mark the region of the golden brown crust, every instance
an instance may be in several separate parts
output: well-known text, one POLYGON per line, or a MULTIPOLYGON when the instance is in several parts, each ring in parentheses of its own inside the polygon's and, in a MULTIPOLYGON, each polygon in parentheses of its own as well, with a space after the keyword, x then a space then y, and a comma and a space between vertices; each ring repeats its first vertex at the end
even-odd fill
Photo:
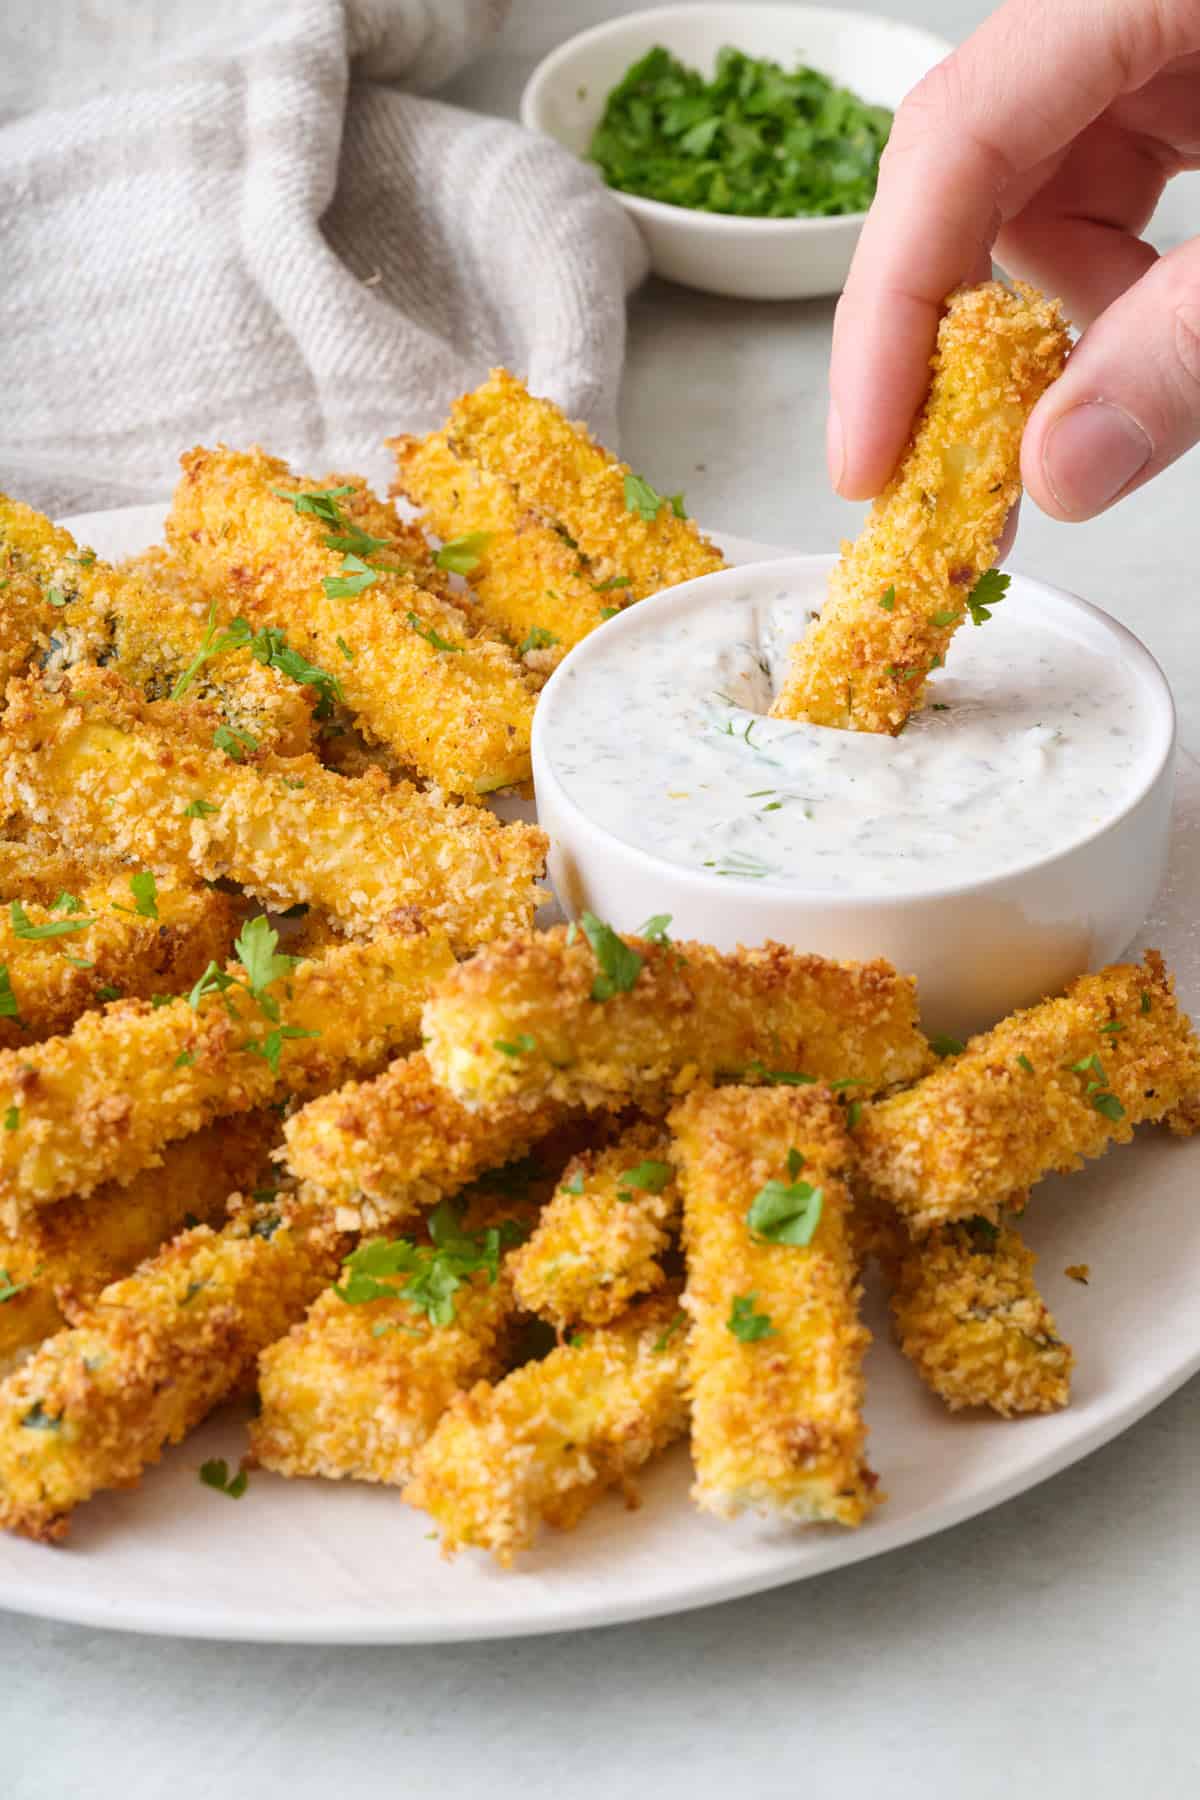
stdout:
POLYGON ((1135 1124, 1162 1118, 1200 1091, 1200 1046, 1175 1000, 1173 984, 1157 951, 1147 951, 1144 966, 1119 964, 1079 978, 1064 995, 1010 1016, 908 1091, 866 1106, 856 1135, 864 1176, 877 1195, 892 1203, 915 1234, 976 1213, 995 1223, 1002 1211, 1018 1205, 1025 1190, 1051 1171, 1069 1172, 1115 1143, 1130 1141, 1135 1124))
POLYGON ((896 733, 923 701, 927 676, 944 662, 954 632, 967 616, 966 599, 978 577, 993 565, 1003 526, 1020 493, 1019 458, 1023 426, 1036 402, 1064 365, 1070 339, 1059 306, 1020 282, 1012 289, 992 281, 951 295, 939 328, 930 392, 905 455, 853 544, 844 545, 819 619, 793 649, 789 673, 771 714, 846 729, 896 733))
POLYGON ((917 1028, 915 985, 881 961, 859 964, 832 962, 775 944, 724 954, 705 944, 649 942, 627 934, 623 941, 642 961, 633 986, 598 1003, 592 992, 602 967, 579 927, 560 928, 494 942, 454 970, 432 995, 423 1022, 430 1067, 463 1104, 491 1109, 503 1101, 534 1105, 547 1097, 574 1105, 665 1104, 697 1079, 769 1079, 773 1071, 860 1083, 864 1094, 915 1078, 929 1066, 932 1054, 917 1028))
POLYGON ((669 1121, 683 1196, 687 1283, 683 1302, 691 1321, 688 1355, 696 1502, 702 1508, 726 1517, 748 1508, 802 1520, 859 1525, 877 1503, 876 1479, 866 1463, 862 1363, 871 1336, 860 1320, 857 1250, 850 1231, 851 1203, 847 1180, 852 1154, 840 1107, 827 1089, 727 1089, 695 1091, 672 1111, 669 1121), (808 1245, 766 1241, 751 1230, 746 1217, 760 1191, 769 1181, 805 1182, 822 1192, 818 1222, 808 1245), (767 1322, 758 1338, 739 1336, 731 1326, 739 1306, 767 1322))

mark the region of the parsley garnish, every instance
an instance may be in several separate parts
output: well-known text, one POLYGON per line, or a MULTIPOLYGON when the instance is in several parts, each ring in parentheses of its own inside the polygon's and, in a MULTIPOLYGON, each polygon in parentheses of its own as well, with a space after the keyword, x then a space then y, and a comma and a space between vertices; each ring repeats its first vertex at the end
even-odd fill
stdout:
POLYGON ((358 525, 339 516, 337 523, 339 535, 329 535, 326 539, 327 546, 331 549, 355 555, 364 559, 369 557, 375 552, 386 547, 390 540, 373 536, 362 529, 358 525))
POLYGON ((1026 1072, 1031 1074, 1035 1073, 1034 1066, 1026 1054, 1022 1052, 1018 1054, 1017 1062, 1026 1072))
POLYGON ((273 1021, 278 1019, 278 1005, 263 991, 275 981, 291 973, 301 959, 278 952, 279 934, 270 924, 265 914, 260 914, 246 922, 234 944, 234 952, 246 973, 251 994, 273 1021))
POLYGON ((672 915, 659 914, 650 916, 637 930, 636 935, 650 942, 661 943, 669 943, 668 928, 671 923, 672 915))
MULTIPOLYGON (((664 505, 668 505, 676 518, 687 518, 682 493, 671 496, 659 494, 647 480, 632 472, 627 472, 624 477, 623 490, 625 508, 628 512, 635 513, 646 523, 654 523, 664 505)), ((600 587, 596 591, 606 591, 600 587)), ((623 581, 619 585, 628 585, 623 581)), ((618 585, 615 580, 612 585, 618 585)))
POLYGON ((943 1058, 960 1054, 965 1050, 965 1044, 953 1036, 942 1034, 930 1038, 930 1047, 938 1057, 943 1058))
POLYGON ((195 1061, 195 1054, 194 1050, 186 1049, 180 1052, 175 1058, 173 1066, 176 1068, 188 1067, 193 1065, 195 1061))
MULTIPOLYGON (((96 922, 94 918, 70 918, 49 921, 44 924, 35 926, 30 920, 21 902, 14 899, 10 906, 11 927, 15 936, 28 941, 40 941, 75 933, 86 929, 96 922)), ((0 1004, 0 1016, 6 1011, 0 1004)))
POLYGON ((756 1194, 746 1215, 746 1221, 754 1235, 771 1243, 805 1247, 811 1242, 821 1218, 823 1206, 823 1190, 797 1178, 804 1158, 794 1150, 789 1154, 788 1165, 789 1182, 771 1178, 756 1194))
POLYGON ((681 1311, 676 1314, 656 1341, 653 1347, 655 1352, 660 1353, 665 1351, 674 1337, 686 1322, 687 1314, 681 1311))
POLYGON ((135 904, 135 910, 138 915, 157 920, 159 916, 157 901, 157 890, 155 874, 151 871, 145 870, 132 875, 129 883, 135 904))
POLYGON ((543 650, 559 643, 559 638, 548 630, 539 626, 534 626, 530 630, 519 648, 518 654, 523 656, 531 651, 543 650))
POLYGON ((629 587, 631 583, 629 576, 618 574, 602 582, 593 582, 591 585, 595 593, 605 593, 629 587))
POLYGON ((50 605, 56 608, 65 607, 68 603, 68 597, 57 586, 51 585, 46 589, 46 597, 50 605))
POLYGON ((299 685, 311 685, 318 691, 316 713, 317 718, 327 718, 332 711, 333 702, 344 697, 338 678, 310 661, 287 643, 286 633, 278 627, 265 627, 254 634, 249 644, 251 656, 265 666, 273 668, 299 685))
POLYGON ((179 700, 204 665, 212 659, 248 645, 253 635, 249 623, 241 616, 234 618, 227 627, 219 629, 216 624, 216 599, 210 603, 205 632, 199 648, 172 688, 169 698, 173 701, 179 700))
POLYGON ((325 595, 333 599, 359 596, 379 578, 377 572, 368 565, 363 558, 352 553, 343 556, 341 575, 324 577, 321 582, 325 595))
POLYGON ((119 987, 109 984, 104 984, 96 990, 96 998, 102 1002, 106 1002, 119 999, 122 995, 119 987))
POLYGON ((48 910, 52 912, 63 911, 69 914, 79 913, 83 910, 82 903, 79 899, 64 890, 58 896, 48 910))
POLYGON ((248 1486, 248 1477, 245 1470, 239 1470, 230 1479, 229 1468, 224 1458, 206 1460, 200 1467, 198 1472, 201 1483, 236 1500, 243 1496, 248 1486))
POLYGON ((746 1067, 745 1073, 752 1076, 768 1085, 799 1086, 815 1084, 816 1077, 797 1071, 768 1069, 761 1061, 753 1060, 746 1067))
POLYGON ((407 615, 408 623, 413 631, 432 646, 435 650, 443 652, 462 653, 463 647, 449 642, 440 635, 434 627, 424 625, 416 613, 410 610, 407 615))
POLYGON ((1106 1088, 1107 1078, 1097 1053, 1063 1067, 1068 1071, 1088 1077, 1085 1088, 1085 1097, 1091 1108, 1116 1123, 1125 1116, 1125 1110, 1118 1097, 1106 1088))
POLYGON ((9 1106, 4 1115, 3 1122, 4 1130, 10 1132, 16 1131, 20 1125, 20 1108, 15 1104, 9 1106))
POLYGON ((5 1304, 30 1287, 34 1278, 40 1273, 40 1269, 35 1270, 33 1276, 27 1281, 14 1281, 7 1268, 0 1268, 0 1304, 5 1304))
POLYGON ((0 963, 0 1017, 20 1018, 19 1007, 11 986, 11 982, 8 968, 6 964, 0 963))
POLYGON ((231 759, 239 763, 243 761, 247 749, 253 751, 258 749, 258 741, 253 735, 226 724, 221 724, 213 731, 213 747, 225 752, 231 759))
POLYGON ((522 1033, 511 1041, 500 1039, 494 1040, 493 1047, 507 1057, 513 1058, 536 1051, 537 1046, 536 1039, 528 1033, 522 1033))
MULTIPOLYGON (((321 1035, 318 1031, 287 1025, 273 1027, 261 1041, 249 1040, 240 1047, 247 1053, 258 1056, 267 1062, 273 1074, 278 1076, 283 1043, 290 1040, 315 1038, 321 1035)), ((264 1004, 264 999, 259 997, 260 1006, 264 1004)))
POLYGON ((878 604, 881 609, 890 612, 894 611, 896 597, 894 585, 890 585, 879 598, 878 604))
POLYGON ((645 1160, 617 1177, 618 1181, 624 1185, 617 1189, 616 1198, 622 1202, 633 1202, 635 1189, 657 1195, 663 1191, 673 1176, 672 1165, 663 1161, 645 1160))
POLYGON ((1011 577, 993 568, 986 571, 979 577, 967 598, 966 604, 974 625, 979 626, 992 617, 991 608, 1004 599, 1011 582, 1011 577))
POLYGON ((857 1126, 862 1116, 863 1103, 860 1099, 855 1099, 847 1106, 846 1121, 847 1129, 853 1131, 857 1126))
POLYGON ((218 813, 220 808, 201 797, 197 797, 184 808, 184 816, 191 818, 201 818, 218 813))
POLYGON ((403 1298, 435 1326, 449 1325, 455 1317, 455 1294, 468 1276, 484 1271, 492 1284, 498 1277, 501 1252, 524 1237, 524 1228, 512 1220, 475 1234, 463 1233, 454 1206, 445 1200, 429 1214, 427 1223, 432 1245, 419 1245, 408 1239, 374 1239, 356 1249, 344 1262, 346 1279, 332 1290, 347 1304, 360 1304, 379 1299, 403 1298), (404 1275, 409 1278, 398 1288, 388 1278, 404 1275))
POLYGON ((592 987, 591 996, 594 1001, 605 1002, 618 993, 631 991, 643 966, 643 957, 627 945, 609 925, 599 920, 588 911, 581 915, 580 924, 600 968, 592 987))
POLYGON ((753 1293, 745 1296, 735 1296, 732 1301, 730 1316, 726 1322, 728 1330, 743 1343, 752 1343, 776 1334, 769 1315, 756 1311, 754 1304, 756 1297, 753 1293))
POLYGON ((311 514, 332 525, 342 527, 344 523, 339 510, 334 502, 338 498, 355 491, 353 483, 328 489, 308 492, 292 492, 274 488, 274 493, 292 504, 297 515, 311 514))
POLYGON ((476 532, 461 535, 444 542, 434 557, 435 566, 444 571, 466 576, 477 567, 492 535, 486 532, 476 532))
POLYGON ((942 628, 953 625, 963 617, 962 610, 956 611, 939 611, 930 615, 930 621, 936 628, 942 628))
POLYGON ((351 663, 354 659, 354 653, 341 635, 336 635, 335 640, 337 646, 345 659, 351 663))
POLYGON ((1117 1021, 1110 1021, 1099 1028, 1102 1035, 1115 1035, 1123 1031, 1125 1027, 1124 1023, 1117 1021))
POLYGON ((1140 1000, 1140 1009, 1143 1014, 1148 1014, 1151 1010, 1151 997, 1148 990, 1142 990, 1140 1000))

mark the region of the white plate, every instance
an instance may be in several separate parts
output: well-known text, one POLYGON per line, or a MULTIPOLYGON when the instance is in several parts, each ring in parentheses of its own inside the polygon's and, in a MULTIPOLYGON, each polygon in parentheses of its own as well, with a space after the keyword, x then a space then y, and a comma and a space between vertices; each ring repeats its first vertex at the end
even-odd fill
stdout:
MULTIPOLYGON (((0 1541, 0 1606, 91 1625, 184 1636, 310 1643, 411 1643, 501 1637, 588 1627, 675 1612, 794 1581, 928 1536, 1018 1494, 1083 1457, 1152 1409, 1200 1366, 1200 1210, 1196 1206, 1200 1145, 1151 1132, 1078 1176, 1043 1184, 1030 1211, 1026 1233, 1041 1257, 1041 1287, 1079 1357, 1074 1403, 1061 1415, 1017 1421, 951 1416, 924 1391, 887 1339, 883 1311, 873 1301, 867 1316, 878 1337, 868 1367, 871 1456, 890 1498, 861 1531, 780 1531, 748 1519, 731 1526, 698 1514, 687 1504, 688 1461, 682 1448, 647 1473, 639 1512, 609 1499, 570 1536, 551 1535, 509 1575, 470 1554, 444 1564, 421 1516, 389 1490, 252 1476, 246 1497, 234 1503, 197 1481, 199 1463, 216 1454, 235 1462, 244 1448, 243 1412, 227 1408, 149 1473, 138 1493, 105 1495, 78 1512, 67 1548, 54 1550, 13 1539, 0 1541), (1089 1288, 1064 1278, 1066 1264, 1091 1264, 1089 1288)), ((1193 897, 1200 888, 1200 764, 1181 758, 1172 863, 1166 888, 1145 936, 1175 967, 1185 1005, 1200 1004, 1200 943, 1192 927, 1193 897)), ((67 522, 105 556, 125 555, 159 534, 162 508, 139 508, 67 522)), ((739 561, 786 553, 726 536, 725 552, 739 561)))

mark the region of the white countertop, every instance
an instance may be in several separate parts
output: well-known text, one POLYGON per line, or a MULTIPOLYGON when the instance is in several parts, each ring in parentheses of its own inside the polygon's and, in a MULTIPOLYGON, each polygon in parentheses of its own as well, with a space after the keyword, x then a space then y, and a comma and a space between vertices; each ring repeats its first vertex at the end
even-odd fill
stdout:
MULTIPOLYGON (((434 1792, 499 1800, 609 1800, 633 1779, 663 1800, 882 1795, 888 1800, 1007 1800, 1018 1791, 1125 1800, 1131 1790, 1162 1800, 1196 1792, 1195 1673, 1200 1657, 1200 1528, 1194 1494, 1200 1443, 1200 1382, 1193 1382, 1120 1440, 1025 1497, 920 1545, 784 1590, 676 1619, 570 1637, 415 1650, 277 1649, 146 1640, 0 1616, 0 1791, 7 1800, 308 1800, 308 1796, 434 1792)), ((832 547, 857 516, 828 493, 820 447, 831 302, 751 306, 650 283, 632 301, 622 451, 665 491, 686 488, 690 510, 708 525, 811 550, 832 547)), ((1014 564, 1096 600, 1132 626, 1159 656, 1175 685, 1185 742, 1200 746, 1200 519, 1195 455, 1104 519, 1084 527, 1055 525, 1027 509, 1014 564)), ((532 62, 568 33, 626 8, 616 0, 520 0, 495 56, 455 82, 445 97, 510 115, 532 62)), ((988 9, 974 0, 871 0, 872 5, 960 39, 988 9)), ((1175 184, 1152 235, 1162 248, 1200 229, 1198 187, 1194 176, 1175 184)), ((1154 1228, 1145 1196, 1130 1195, 1130 1234, 1154 1228)))

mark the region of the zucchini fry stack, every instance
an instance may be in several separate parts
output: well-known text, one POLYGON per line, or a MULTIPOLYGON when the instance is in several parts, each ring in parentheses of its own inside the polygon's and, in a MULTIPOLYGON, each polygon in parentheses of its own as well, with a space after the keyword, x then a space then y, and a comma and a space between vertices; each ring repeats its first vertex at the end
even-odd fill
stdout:
POLYGON ((594 442, 584 426, 568 421, 552 402, 532 396, 518 379, 500 368, 480 388, 456 400, 444 429, 423 439, 402 436, 389 441, 398 461, 395 490, 420 507, 424 523, 461 557, 483 612, 538 669, 547 669, 614 611, 661 590, 725 566, 720 553, 684 514, 682 496, 664 496, 594 442))

